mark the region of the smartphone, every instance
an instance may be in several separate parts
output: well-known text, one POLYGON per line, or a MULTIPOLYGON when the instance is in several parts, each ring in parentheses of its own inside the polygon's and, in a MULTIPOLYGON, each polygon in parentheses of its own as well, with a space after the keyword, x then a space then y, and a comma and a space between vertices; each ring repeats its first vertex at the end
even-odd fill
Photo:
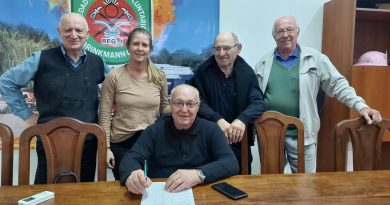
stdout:
POLYGON ((211 187, 221 193, 230 198, 234 200, 236 200, 247 197, 248 195, 248 194, 237 188, 225 182, 220 182, 222 183, 213 184, 211 187))

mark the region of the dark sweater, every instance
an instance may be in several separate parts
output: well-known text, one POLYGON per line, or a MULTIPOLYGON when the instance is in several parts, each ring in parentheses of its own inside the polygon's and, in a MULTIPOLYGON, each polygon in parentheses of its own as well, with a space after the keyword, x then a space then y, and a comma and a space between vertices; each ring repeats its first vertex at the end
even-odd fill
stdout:
POLYGON ((76 70, 66 62, 60 47, 56 47, 42 51, 39 64, 38 69, 34 78, 34 92, 37 102, 37 109, 39 113, 39 118, 38 123, 43 123, 57 117, 72 117, 85 122, 97 123, 98 97, 98 86, 104 79, 104 65, 101 58, 87 51, 86 62, 81 64, 76 70))
POLYGON ((144 160, 148 160, 148 176, 152 178, 167 178, 173 173, 179 169, 201 169, 206 177, 205 183, 211 182, 237 174, 239 170, 238 163, 223 134, 219 127, 214 123, 201 118, 197 118, 191 128, 187 130, 177 130, 173 124, 173 120, 171 116, 164 116, 144 130, 136 143, 123 157, 120 166, 120 180, 123 185, 131 172, 139 169, 143 169, 144 160))
MULTIPOLYGON (((264 112, 263 99, 263 95, 261 91, 255 74, 252 68, 238 55, 233 66, 236 91, 235 89, 235 108, 231 109, 238 109, 238 115, 233 117, 245 123, 248 129, 248 141, 250 145, 253 145, 254 140, 253 136, 252 121, 264 112)), ((191 81, 191 84, 198 89, 200 96, 202 102, 198 114, 199 116, 212 121, 216 122, 223 117, 226 121, 229 115, 223 112, 223 107, 221 97, 222 95, 219 88, 222 85, 217 85, 217 74, 219 73, 214 71, 219 68, 214 56, 212 56, 199 67, 191 81)))

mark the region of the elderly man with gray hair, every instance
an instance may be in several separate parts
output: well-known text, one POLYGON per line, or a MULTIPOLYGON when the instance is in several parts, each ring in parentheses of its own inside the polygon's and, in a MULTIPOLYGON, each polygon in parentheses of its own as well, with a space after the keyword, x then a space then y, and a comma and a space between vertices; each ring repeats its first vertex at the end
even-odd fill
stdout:
MULTIPOLYGON (((62 45, 57 47, 35 52, 28 58, 24 60, 21 64, 17 65, 6 72, 0 77, 0 92, 3 96, 9 107, 9 111, 21 118, 29 125, 37 123, 44 123, 52 119, 59 117, 72 117, 84 122, 93 123, 97 123, 98 115, 98 84, 102 83, 109 69, 100 57, 84 49, 84 44, 88 37, 88 24, 84 17, 76 13, 67 13, 62 16, 59 23, 58 32, 62 40, 62 45), (38 114, 32 112, 28 107, 21 92, 21 88, 27 85, 30 81, 34 81, 34 92, 36 100, 38 114)), ((84 145, 81 166, 81 174, 80 181, 94 181, 96 164, 97 140, 93 137, 88 137, 84 145)), ((37 170, 34 183, 37 184, 47 183, 47 177, 46 160, 43 145, 39 137, 36 142, 38 161, 37 170)))
MULTIPOLYGON (((239 54, 242 49, 242 45, 239 41, 237 36, 232 32, 222 32, 215 37, 214 46, 214 54, 199 67, 190 83, 199 90, 200 96, 202 103, 199 110, 199 116, 217 123, 227 139, 241 167, 241 142, 244 137, 248 137, 248 145, 254 145, 253 123, 252 122, 255 118, 262 114, 264 110, 263 105, 263 96, 259 87, 254 71, 239 54), (247 136, 243 135, 247 129, 247 136)), ((249 173, 251 169, 252 156, 250 150, 248 153, 248 162, 242 163, 248 163, 249 173)))
MULTIPOLYGON (((276 43, 276 48, 262 58, 257 64, 255 68, 261 90, 264 94, 264 102, 266 110, 275 110, 287 115, 299 118, 304 123, 305 165, 305 172, 314 172, 316 165, 316 150, 317 136, 320 126, 320 121, 317 104, 317 94, 321 88, 329 96, 335 97, 341 102, 360 113, 366 120, 368 124, 377 123, 382 120, 381 116, 379 112, 369 107, 361 97, 357 96, 354 90, 349 84, 347 80, 342 76, 331 62, 328 57, 316 50, 305 46, 299 45, 297 41, 300 31, 300 29, 294 17, 290 16, 284 16, 279 18, 275 21, 272 33, 274 39, 276 43)), ((289 127, 286 134, 285 141, 285 150, 287 160, 293 173, 297 172, 297 130, 293 127, 289 127)))
POLYGON ((239 169, 237 161, 225 138, 223 133, 215 123, 208 121, 197 116, 200 103, 199 94, 195 87, 183 84, 176 87, 172 90, 171 103, 170 102, 172 116, 167 116, 161 117, 153 124, 148 127, 144 130, 135 144, 124 156, 120 164, 120 177, 121 183, 126 185, 128 191, 136 194, 140 194, 144 192, 146 187, 150 186, 152 182, 150 178, 168 178, 164 189, 170 192, 177 192, 204 183, 208 183, 237 174, 239 169), (148 171, 146 176, 143 169, 144 166, 149 166, 148 171))

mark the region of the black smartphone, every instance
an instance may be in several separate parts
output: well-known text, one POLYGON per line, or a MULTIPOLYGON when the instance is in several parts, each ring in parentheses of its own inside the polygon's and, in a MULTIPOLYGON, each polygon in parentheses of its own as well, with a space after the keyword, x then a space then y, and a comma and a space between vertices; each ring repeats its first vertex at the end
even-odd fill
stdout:
POLYGON ((248 194, 237 188, 225 182, 219 182, 221 183, 213 184, 211 187, 221 193, 230 198, 234 200, 237 200, 248 196, 248 194))

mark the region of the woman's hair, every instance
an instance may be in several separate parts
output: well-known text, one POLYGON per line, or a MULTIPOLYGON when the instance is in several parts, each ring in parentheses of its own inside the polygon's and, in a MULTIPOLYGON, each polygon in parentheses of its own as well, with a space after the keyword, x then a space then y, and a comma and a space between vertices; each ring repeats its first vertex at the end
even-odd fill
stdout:
MULTIPOLYGON (((162 70, 158 69, 150 59, 149 57, 148 59, 146 69, 148 76, 148 81, 153 83, 157 85, 161 85, 165 82, 164 81, 166 75, 162 70)), ((132 30, 128 36, 128 39, 126 43, 126 47, 129 48, 131 42, 136 34, 140 33, 145 35, 148 37, 149 41, 150 52, 154 51, 153 50, 153 46, 152 37, 149 31, 143 28, 136 28, 132 30)))

